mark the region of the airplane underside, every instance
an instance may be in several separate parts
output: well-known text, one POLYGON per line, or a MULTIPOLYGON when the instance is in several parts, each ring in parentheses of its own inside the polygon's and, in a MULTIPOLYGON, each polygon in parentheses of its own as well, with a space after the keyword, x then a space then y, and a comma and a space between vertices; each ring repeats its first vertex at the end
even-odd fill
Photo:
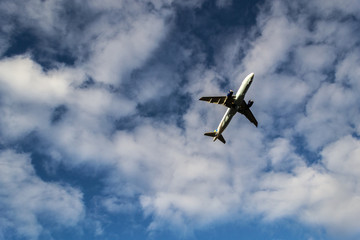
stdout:
POLYGON ((222 137, 222 132, 226 129, 232 118, 237 112, 242 114, 251 122, 257 127, 258 123, 250 109, 254 102, 250 99, 247 104, 244 99, 246 93, 252 82, 254 76, 253 72, 244 79, 240 87, 235 96, 233 96, 233 92, 231 89, 226 96, 214 96, 202 97, 198 100, 206 101, 210 103, 214 103, 217 104, 222 105, 228 108, 221 121, 217 129, 213 132, 208 132, 203 135, 213 137, 213 141, 216 141, 218 139, 225 144, 226 142, 223 136, 222 137))

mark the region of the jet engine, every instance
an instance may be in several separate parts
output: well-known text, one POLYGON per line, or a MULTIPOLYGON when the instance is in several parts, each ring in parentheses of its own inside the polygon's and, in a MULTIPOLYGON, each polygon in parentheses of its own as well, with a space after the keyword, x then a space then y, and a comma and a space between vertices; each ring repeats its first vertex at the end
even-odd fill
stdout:
POLYGON ((232 99, 233 91, 231 90, 230 89, 225 99, 224 105, 229 107, 229 105, 230 107, 233 101, 232 99))
POLYGON ((249 100, 247 104, 249 108, 253 105, 254 101, 253 100, 249 100))

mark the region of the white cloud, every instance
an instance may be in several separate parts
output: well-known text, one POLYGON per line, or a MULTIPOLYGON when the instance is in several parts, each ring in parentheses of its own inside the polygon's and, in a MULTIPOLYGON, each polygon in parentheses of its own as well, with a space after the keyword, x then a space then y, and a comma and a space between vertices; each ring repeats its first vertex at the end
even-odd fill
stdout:
POLYGON ((358 1, 354 0, 347 0, 341 3, 335 0, 329 0, 331 1, 323 0, 317 0, 319 1, 314 1, 309 4, 311 9, 317 14, 320 14, 326 17, 331 16, 338 11, 339 11, 343 14, 347 15, 348 14, 352 14, 356 15, 360 13, 360 4, 358 1))
POLYGON ((2 1, 0 4, 0 11, 4 13, 6 16, 13 17, 17 17, 17 21, 18 19, 24 27, 33 27, 38 25, 38 29, 40 29, 46 32, 54 32, 54 27, 58 27, 58 17, 56 14, 61 8, 62 1, 44 1, 32 0, 27 3, 27 8, 20 8, 22 5, 21 1, 2 1))
MULTIPOLYGON (((91 75, 98 81, 109 83, 118 84, 121 79, 135 68, 140 67, 158 45, 161 40, 165 35, 166 31, 164 18, 156 15, 148 14, 145 12, 139 12, 142 16, 133 19, 131 18, 127 21, 132 21, 131 25, 127 27, 129 29, 118 29, 110 31, 111 36, 100 36, 93 50, 93 57, 87 65, 86 67, 91 75)), ((103 28, 110 27, 106 25, 101 27, 103 28)))
POLYGON ((253 48, 248 53, 244 60, 245 72, 253 72, 262 77, 266 77, 266 75, 275 71, 277 67, 286 61, 291 50, 307 39, 308 34, 302 25, 298 25, 293 22, 284 15, 282 7, 274 7, 273 11, 275 16, 272 17, 260 15, 258 22, 261 33, 261 36, 253 42, 253 48), (280 17, 275 15, 280 14, 280 17))
MULTIPOLYGON (((2 106, 1 110, 3 114, 0 123, 2 127, 3 137, 13 139, 23 136, 35 130, 47 136, 55 136, 49 131, 51 115, 54 109, 59 105, 65 105, 69 110, 67 121, 69 128, 86 123, 87 127, 93 127, 95 132, 102 128, 108 132, 108 117, 115 119, 130 113, 134 111, 135 105, 129 100, 110 92, 102 87, 93 88, 89 89, 85 88, 78 88, 81 82, 85 80, 85 74, 80 70, 69 68, 62 68, 44 73, 40 66, 26 57, 16 57, 11 59, 5 59, 0 62, 0 77, 2 97, 2 106)), ((62 128, 63 124, 57 127, 62 128)))
POLYGON ((336 47, 337 54, 341 54, 345 51, 352 51, 354 46, 358 40, 356 33, 357 26, 356 22, 350 20, 345 22, 338 21, 335 19, 321 20, 314 22, 314 31, 312 32, 312 36, 314 43, 319 44, 325 44, 332 47, 336 47))
POLYGON ((357 67, 360 63, 359 51, 360 49, 354 49, 354 50, 347 54, 343 60, 337 65, 336 74, 336 82, 346 86, 350 86, 353 91, 357 91, 360 89, 360 85, 358 80, 360 76, 360 71, 357 67))
MULTIPOLYGON (((241 138, 236 139, 228 132, 229 140, 228 145, 239 150, 235 153, 226 151, 226 145, 216 145, 201 135, 205 128, 196 129, 189 129, 182 135, 179 129, 161 124, 155 126, 147 125, 137 128, 134 133, 118 132, 115 147, 118 153, 117 170, 109 176, 108 185, 112 192, 116 192, 120 196, 132 197, 141 192, 140 202, 143 209, 147 215, 152 215, 155 219, 148 229, 155 230, 166 225, 188 230, 208 224, 221 219, 228 219, 236 216, 241 206, 243 193, 254 185, 253 174, 263 166, 257 154, 258 148, 253 146, 259 146, 260 140, 258 135, 250 136, 251 141, 241 138), (201 140, 204 144, 198 144, 201 140), (247 148, 247 154, 243 154, 247 148)), ((251 127, 240 128, 244 135, 250 135, 251 127)))
POLYGON ((3 137, 13 139, 23 136, 28 133, 41 126, 46 126, 50 115, 50 108, 60 103, 66 94, 68 82, 63 79, 56 79, 56 76, 52 75, 41 74, 42 71, 38 65, 34 63, 26 57, 21 57, 17 58, 1 60, 0 65, 0 73, 1 91, 2 95, 1 100, 1 108, 2 116, 0 123, 3 137))
POLYGON ((41 180, 36 174, 32 166, 28 155, 15 153, 11 150, 3 150, 0 154, 0 179, 1 191, 0 203, 2 207, 2 213, 0 218, 2 223, 0 229, 2 234, 9 230, 14 231, 20 236, 31 239, 36 239, 41 233, 43 229, 42 225, 42 221, 51 222, 65 226, 75 226, 84 216, 84 208, 82 200, 82 193, 78 190, 68 186, 64 186, 54 183, 48 183, 41 180))
MULTIPOLYGON (((284 217, 296 216, 303 221, 317 225, 323 225, 336 232, 346 233, 358 233, 358 226, 360 206, 360 190, 357 185, 359 180, 357 166, 360 164, 358 154, 360 148, 359 141, 349 136, 347 136, 326 147, 322 152, 323 166, 315 165, 309 167, 301 166, 297 167, 290 173, 273 172, 264 174, 260 180, 259 190, 250 196, 247 202, 249 205, 249 210, 264 214, 266 220, 270 221, 284 217)), ((278 151, 275 156, 279 156, 278 151)))
POLYGON ((330 70, 336 57, 335 49, 327 45, 309 45, 296 49, 296 57, 300 59, 295 63, 300 67, 302 72, 308 72, 312 71, 319 72, 326 70, 330 70))
POLYGON ((340 137, 344 136, 353 131, 352 123, 358 114, 358 111, 353 111, 353 108, 359 100, 352 90, 340 86, 342 85, 325 83, 314 95, 308 103, 306 110, 306 117, 300 119, 296 127, 298 132, 304 134, 308 142, 309 149, 316 149, 321 148, 340 137))
POLYGON ((350 137, 347 137, 326 149, 323 153, 325 168, 332 171, 328 171, 320 166, 304 167, 297 167, 292 173, 272 173, 264 174, 260 182, 258 191, 251 195, 248 201, 250 210, 263 214, 268 221, 285 217, 297 216, 300 219, 308 223, 325 226, 330 230, 336 232, 359 233, 358 225, 355 223, 359 221, 360 201, 359 189, 357 188, 358 176, 353 176, 353 170, 349 167, 358 165, 355 155, 359 149, 353 149, 358 147, 358 143, 350 137), (345 143, 352 140, 351 151, 346 151, 349 147, 344 149, 342 144, 347 144, 345 143), (329 155, 337 150, 341 150, 340 154, 329 155))
POLYGON ((360 160, 359 156, 360 146, 360 141, 350 136, 346 136, 341 138, 335 142, 329 145, 322 151, 323 161, 328 169, 329 170, 334 173, 339 174, 345 177, 354 177, 358 182, 360 167, 359 169, 360 160))
POLYGON ((303 159, 300 158, 295 152, 294 146, 292 146, 288 139, 284 138, 278 138, 273 141, 270 145, 271 147, 268 153, 272 166, 275 170, 281 170, 286 171, 295 167, 301 166, 304 165, 303 159))
POLYGON ((76 78, 83 79, 84 77, 79 71, 68 69, 68 71, 53 71, 46 73, 43 72, 40 66, 32 61, 29 57, 23 56, 13 58, 3 59, 0 63, 0 80, 2 84, 2 90, 10 95, 9 97, 21 99, 25 102, 35 102, 39 104, 55 104, 64 99, 68 92, 70 86, 76 78))
MULTIPOLYGON (((302 221, 342 232, 359 234, 358 229, 354 223, 358 221, 358 194, 356 173, 357 159, 357 140, 348 136, 359 133, 358 121, 359 115, 358 81, 359 75, 356 67, 359 63, 357 55, 359 38, 354 33, 356 27, 353 20, 339 21, 332 19, 329 14, 341 9, 340 15, 333 15, 337 19, 357 11, 357 3, 352 10, 348 1, 343 7, 331 2, 325 7, 313 8, 309 11, 296 11, 301 6, 297 3, 289 4, 281 0, 269 3, 271 10, 261 13, 258 19, 259 37, 253 41, 253 46, 244 59, 243 69, 247 72, 255 71, 255 79, 251 89, 256 104, 253 108, 261 127, 266 130, 261 133, 268 143, 265 150, 260 148, 262 155, 269 159, 271 166, 270 172, 261 172, 261 179, 248 194, 246 202, 250 213, 256 212, 268 220, 272 220, 287 217, 296 217, 302 221), (321 156, 316 160, 320 164, 312 163, 313 159, 306 159, 308 155, 298 150, 304 148, 313 153, 318 153, 323 149, 321 156), (311 23, 307 20, 313 14, 326 17, 314 20, 311 23), (295 141, 298 136, 306 138, 305 146, 295 141), (274 140, 268 137, 281 136, 274 140), (331 72, 335 71, 335 77, 331 72)), ((316 1, 302 6, 306 8, 319 5, 322 1, 316 1)))
MULTIPOLYGON (((226 80, 214 70, 199 62, 185 73, 187 81, 181 89, 193 98, 183 118, 183 129, 173 124, 139 116, 135 105, 150 101, 159 96, 169 96, 179 85, 162 80, 157 81, 157 74, 152 71, 144 77, 134 99, 129 99, 119 92, 111 91, 110 84, 117 86, 124 81, 130 72, 146 63, 165 38, 171 25, 167 22, 172 13, 171 1, 155 1, 150 12, 147 4, 125 1, 107 1, 103 4, 93 1, 86 6, 100 15, 82 31, 69 30, 69 35, 63 43, 73 50, 78 43, 85 49, 76 50, 83 55, 73 67, 62 66, 46 72, 28 56, 0 60, 1 117, 0 122, 1 141, 5 143, 13 142, 34 131, 50 145, 48 151, 66 166, 112 167, 106 180, 101 204, 108 212, 116 214, 132 212, 138 205, 129 202, 136 199, 146 215, 152 215, 151 230, 170 225, 188 229, 200 227, 217 221, 241 218, 241 212, 260 214, 269 221, 285 217, 293 217, 307 223, 358 233, 356 226, 360 210, 357 184, 359 143, 350 134, 359 134, 359 101, 358 40, 352 31, 354 21, 340 22, 328 19, 328 13, 341 8, 341 14, 357 12, 332 2, 326 5, 311 27, 307 19, 322 8, 307 12, 312 3, 296 16, 289 16, 297 3, 289 4, 283 1, 269 2, 270 10, 262 9, 252 36, 258 36, 247 51, 242 64, 228 68, 232 87, 237 88, 246 72, 255 72, 255 80, 247 96, 255 100, 253 111, 260 124, 256 129, 242 116, 236 116, 224 135, 228 142, 225 146, 203 136, 203 132, 215 129, 226 109, 196 101, 202 94, 224 94, 220 86, 226 80), (321 155, 317 163, 312 163, 298 150, 300 143, 293 141, 296 136, 304 137, 306 150, 321 155), (123 117, 138 118, 140 123, 132 129, 117 130, 114 121, 123 117), (54 125, 50 121, 53 110, 60 105, 65 105, 67 110, 62 119, 54 125), (78 87, 90 74, 96 82, 86 89, 78 87)), ((37 217, 58 214, 54 221, 63 225, 73 226, 81 220, 84 212, 81 193, 73 188, 45 182, 38 178, 25 155, 6 150, 1 156, 7 164, 13 159, 17 159, 19 166, 4 172, 0 179, 6 184, 6 177, 13 181, 13 188, 2 188, 6 197, 1 200, 18 214, 12 218, 9 214, 0 219, 8 228, 16 228, 24 235, 36 238, 43 228, 37 217), (31 207, 25 208, 24 201, 28 201, 31 207)), ((65 20, 57 18, 59 5, 49 3, 44 12, 35 17, 42 2, 36 2, 24 15, 23 19, 32 19, 29 24, 48 20, 50 24, 38 27, 51 35, 58 25, 63 30, 65 20)), ((233 65, 236 53, 245 46, 237 43, 223 49, 224 53, 216 55, 222 59, 229 55, 233 65)), ((13 6, 2 3, 1 8, 19 15, 13 6)), ((180 3, 195 7, 201 6, 202 1, 180 3)), ((100 223, 96 232, 101 235, 104 231, 100 223)), ((244 39, 234 34, 234 42, 244 39)), ((164 71, 161 66, 153 71, 164 71)), ((315 1, 316 6, 324 1, 315 1)))

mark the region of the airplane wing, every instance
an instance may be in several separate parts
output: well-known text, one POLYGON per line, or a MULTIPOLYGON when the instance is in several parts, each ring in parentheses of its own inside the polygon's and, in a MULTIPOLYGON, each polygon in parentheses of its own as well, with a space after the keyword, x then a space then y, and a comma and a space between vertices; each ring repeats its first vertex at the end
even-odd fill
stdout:
POLYGON ((244 115, 245 115, 245 117, 257 127, 258 125, 258 123, 256 119, 250 109, 247 105, 245 101, 243 99, 243 103, 242 101, 241 107, 238 112, 244 115))
POLYGON ((223 105, 230 108, 234 101, 235 97, 236 96, 229 96, 231 97, 223 96, 204 96, 206 97, 202 97, 198 100, 205 101, 211 103, 222 105, 223 105))
POLYGON ((204 96, 206 97, 202 97, 198 100, 205 101, 211 103, 213 103, 223 105, 226 99, 226 96, 204 96))
POLYGON ((258 124, 258 123, 256 119, 249 108, 248 108, 241 114, 244 114, 249 121, 253 123, 257 128, 258 124))
MULTIPOLYGON (((237 111, 240 113, 244 115, 245 115, 245 117, 257 127, 258 125, 258 123, 256 119, 252 113, 250 109, 244 100, 243 101, 240 106, 240 109, 237 111)), ((206 101, 206 102, 218 104, 223 105, 229 107, 231 107, 230 103, 226 103, 227 97, 225 96, 204 96, 206 97, 202 97, 198 100, 206 101)), ((232 101, 234 98, 233 96, 232 101)))

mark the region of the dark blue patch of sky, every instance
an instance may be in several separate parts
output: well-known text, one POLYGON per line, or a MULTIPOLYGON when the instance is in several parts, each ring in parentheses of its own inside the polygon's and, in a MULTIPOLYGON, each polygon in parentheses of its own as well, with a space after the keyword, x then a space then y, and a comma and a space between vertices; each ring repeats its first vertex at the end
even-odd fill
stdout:
POLYGON ((197 41, 201 51, 206 54, 206 65, 211 66, 215 65, 214 56, 220 48, 225 38, 240 28, 249 31, 251 27, 256 24, 256 16, 259 10, 258 6, 263 2, 262 0, 256 1, 241 0, 237 1, 232 1, 231 5, 220 8, 216 5, 216 0, 211 0, 209 1, 205 1, 202 7, 193 9, 178 7, 176 17, 176 31, 180 34, 188 37, 183 38, 181 45, 186 46, 188 40, 197 41))

